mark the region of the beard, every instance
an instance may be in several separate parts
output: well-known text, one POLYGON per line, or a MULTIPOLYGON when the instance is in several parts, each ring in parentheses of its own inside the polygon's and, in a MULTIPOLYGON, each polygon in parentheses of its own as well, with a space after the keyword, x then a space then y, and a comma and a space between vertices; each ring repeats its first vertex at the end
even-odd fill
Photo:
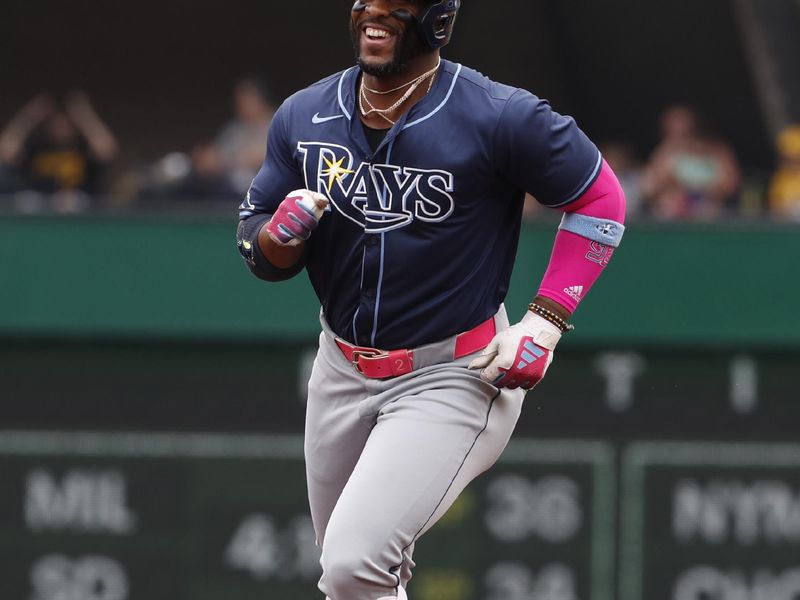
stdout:
POLYGON ((355 25, 351 19, 349 25, 350 35, 358 65, 364 73, 377 77, 386 77, 401 74, 407 69, 410 61, 418 56, 432 51, 424 41, 415 27, 411 25, 404 27, 402 32, 398 33, 394 54, 390 60, 379 64, 368 64, 360 56, 360 43, 361 29, 355 25))

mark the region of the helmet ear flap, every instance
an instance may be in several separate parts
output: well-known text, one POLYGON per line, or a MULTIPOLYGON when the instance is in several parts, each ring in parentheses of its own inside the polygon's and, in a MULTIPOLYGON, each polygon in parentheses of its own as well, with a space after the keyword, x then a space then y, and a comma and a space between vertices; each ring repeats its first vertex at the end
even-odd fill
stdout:
POLYGON ((454 14, 445 14, 439 16, 434 20, 433 24, 433 28, 434 34, 438 37, 446 35, 450 22, 450 21, 454 19, 454 14))
POLYGON ((458 12, 461 5, 461 0, 440 0, 431 3, 421 15, 419 21, 422 32, 427 42, 432 48, 437 49, 445 45, 450 41, 458 12))
POLYGON ((367 5, 365 1, 363 0, 356 0, 352 8, 352 12, 361 12, 365 11, 367 5))

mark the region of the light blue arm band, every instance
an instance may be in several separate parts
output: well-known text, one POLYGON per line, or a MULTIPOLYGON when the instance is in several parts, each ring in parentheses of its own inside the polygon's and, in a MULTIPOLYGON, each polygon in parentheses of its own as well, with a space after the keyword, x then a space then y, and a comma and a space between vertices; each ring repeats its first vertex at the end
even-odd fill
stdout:
POLYGON ((619 246, 625 230, 625 226, 613 220, 603 219, 587 216, 576 213, 570 213, 563 216, 559 229, 567 231, 586 238, 615 248, 619 246))

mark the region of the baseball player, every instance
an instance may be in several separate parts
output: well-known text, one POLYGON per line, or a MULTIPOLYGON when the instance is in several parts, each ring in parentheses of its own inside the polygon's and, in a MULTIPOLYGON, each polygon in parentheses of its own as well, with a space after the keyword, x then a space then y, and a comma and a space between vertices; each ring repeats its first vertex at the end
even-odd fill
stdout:
POLYGON ((495 83, 471 69, 440 58, 440 48, 449 42, 461 0, 356 0, 349 23, 358 63, 291 96, 277 111, 269 134, 266 160, 240 208, 238 248, 255 275, 268 281, 286 280, 305 268, 322 305, 319 347, 309 385, 305 440, 309 501, 317 538, 322 548, 320 588, 329 600, 405 600, 415 543, 443 515, 471 480, 494 464, 508 442, 522 408, 524 394, 544 377, 560 337, 573 328, 567 321, 609 261, 623 234, 625 202, 618 182, 596 148, 573 121, 527 91, 495 83), (564 215, 543 282, 523 318, 511 326, 503 306, 515 257, 525 192, 564 215))

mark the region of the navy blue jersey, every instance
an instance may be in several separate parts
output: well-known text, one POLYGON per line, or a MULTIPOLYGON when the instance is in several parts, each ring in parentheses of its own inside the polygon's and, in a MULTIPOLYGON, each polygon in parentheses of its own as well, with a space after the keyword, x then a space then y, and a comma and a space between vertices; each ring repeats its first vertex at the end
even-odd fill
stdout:
POLYGON ((495 313, 506 296, 518 242, 524 193, 529 192, 546 206, 559 207, 576 200, 598 175, 602 161, 598 150, 570 118, 554 113, 547 102, 523 90, 499 84, 463 66, 443 60, 432 90, 398 121, 375 151, 370 148, 356 106, 359 70, 355 67, 328 78, 290 97, 276 113, 269 133, 267 158, 239 212, 242 219, 273 213, 289 191, 305 188, 325 194, 332 204, 307 243, 305 265, 330 327, 340 336, 354 344, 385 349, 408 348, 436 341, 476 326, 495 313))

